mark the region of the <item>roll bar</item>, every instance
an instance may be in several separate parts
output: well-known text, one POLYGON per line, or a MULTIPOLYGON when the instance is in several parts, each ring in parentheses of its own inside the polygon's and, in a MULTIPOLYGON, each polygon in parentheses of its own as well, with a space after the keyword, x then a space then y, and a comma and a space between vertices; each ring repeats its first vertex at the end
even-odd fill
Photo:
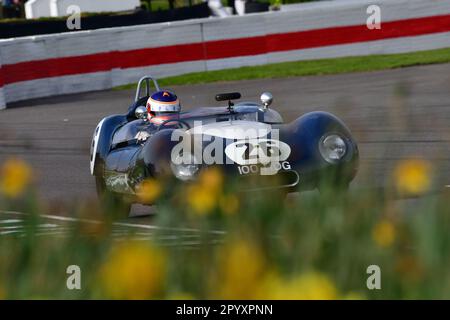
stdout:
POLYGON ((140 93, 141 95, 141 88, 143 83, 145 82, 146 88, 146 96, 150 96, 150 79, 153 83, 153 85, 156 91, 159 91, 160 89, 156 79, 150 76, 143 76, 139 81, 137 86, 135 98, 135 102, 136 102, 141 98, 140 93))

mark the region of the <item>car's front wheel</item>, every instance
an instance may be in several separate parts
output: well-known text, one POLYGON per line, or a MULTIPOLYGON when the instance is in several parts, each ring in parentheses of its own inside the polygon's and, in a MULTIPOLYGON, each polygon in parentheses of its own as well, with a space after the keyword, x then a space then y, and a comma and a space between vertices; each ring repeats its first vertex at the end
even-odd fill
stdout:
POLYGON ((128 217, 131 209, 131 203, 125 199, 119 194, 109 191, 106 186, 103 178, 99 176, 96 176, 96 186, 97 194, 102 205, 103 209, 107 215, 115 217, 128 217))

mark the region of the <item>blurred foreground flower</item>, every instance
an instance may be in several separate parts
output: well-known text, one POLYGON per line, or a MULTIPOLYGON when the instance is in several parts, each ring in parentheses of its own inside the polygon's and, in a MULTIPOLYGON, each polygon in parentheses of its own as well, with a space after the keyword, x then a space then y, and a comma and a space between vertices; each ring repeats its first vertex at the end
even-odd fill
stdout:
POLYGON ((160 183, 154 179, 147 179, 142 182, 139 186, 137 190, 137 195, 140 200, 144 203, 151 204, 153 204, 156 199, 161 195, 162 191, 162 187, 160 183))
POLYGON ((10 198, 16 198, 23 194, 25 190, 29 185, 31 181, 32 176, 32 172, 31 167, 27 163, 20 159, 14 158, 10 158, 5 162, 1 168, 0 173, 0 192, 6 196, 10 198))
POLYGON ((398 192, 402 194, 413 195, 418 195, 422 194, 426 192, 430 189, 431 183, 431 166, 429 162, 424 160, 418 159, 413 159, 409 160, 405 160, 398 163, 395 169, 394 173, 395 185, 398 192))
POLYGON ((396 259, 395 269, 396 271, 404 281, 410 284, 412 283, 416 283, 422 279, 424 274, 424 269, 422 263, 418 259, 411 255, 402 255, 396 259))
POLYGON ((179 292, 175 292, 177 293, 170 294, 167 298, 167 300, 194 300, 194 296, 189 293, 179 292))
POLYGON ((220 199, 220 207, 223 213, 230 215, 237 213, 239 209, 239 200, 237 196, 233 194, 228 194, 230 195, 223 195, 220 199))
POLYGON ((224 178, 222 172, 216 167, 212 167, 202 172, 199 178, 199 184, 203 186, 207 189, 213 192, 217 192, 221 190, 223 186, 223 182, 224 178))
POLYGON ((338 291, 333 282, 328 276, 317 272, 308 272, 289 280, 282 280, 276 276, 272 276, 268 278, 266 286, 266 296, 262 299, 291 300, 330 300, 338 298, 338 291))
POLYGON ((166 268, 165 258, 162 252, 158 249, 152 246, 139 243, 135 243, 129 242, 114 248, 110 253, 109 257, 100 270, 100 280, 106 296, 115 299, 148 299, 157 297, 163 288, 166 268))
POLYGON ((357 292, 350 292, 342 297, 343 300, 365 300, 366 298, 365 296, 357 292))
POLYGON ((78 224, 77 224, 80 235, 87 236, 92 240, 96 240, 100 241, 110 234, 111 230, 111 225, 108 220, 105 219, 105 215, 102 209, 99 201, 89 199, 84 202, 79 203, 75 215, 79 220, 78 224))
POLYGON ((261 288, 262 279, 266 271, 266 267, 265 260, 262 253, 258 247, 250 243, 242 241, 236 241, 228 244, 222 248, 220 252, 218 272, 212 282, 211 290, 214 294, 218 293, 220 299, 256 299, 261 288))
POLYGON ((388 247, 392 245, 395 239, 395 228, 393 224, 389 221, 387 220, 383 220, 378 223, 377 223, 373 229, 372 233, 372 237, 376 244, 381 247, 388 247))
POLYGON ((220 194, 221 194, 223 185, 223 176, 221 172, 218 168, 213 167, 206 170, 201 173, 197 181, 193 185, 189 186, 187 194, 187 202, 191 210, 196 214, 203 215, 211 212, 216 206, 218 202, 220 194))
POLYGON ((79 224, 79 230, 80 234, 88 237, 92 240, 100 241, 104 239, 109 235, 110 235, 111 229, 111 225, 106 223, 106 221, 102 220, 98 221, 80 221, 79 224))

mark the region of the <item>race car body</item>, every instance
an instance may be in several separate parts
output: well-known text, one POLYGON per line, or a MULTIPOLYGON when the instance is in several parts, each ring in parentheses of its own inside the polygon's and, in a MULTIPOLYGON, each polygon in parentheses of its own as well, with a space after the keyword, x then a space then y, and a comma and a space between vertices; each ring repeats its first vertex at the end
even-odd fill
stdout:
POLYGON ((231 102, 241 97, 239 93, 226 93, 216 95, 216 101, 228 101, 227 105, 220 107, 197 108, 189 111, 165 115, 148 119, 145 104, 151 94, 150 85, 152 80, 155 87, 159 91, 158 83, 150 77, 144 77, 139 82, 135 99, 126 114, 110 116, 102 119, 95 130, 91 148, 91 172, 96 178, 97 187, 100 192, 108 191, 120 197, 125 196, 138 201, 137 197, 133 198, 140 184, 146 179, 166 179, 171 177, 183 183, 195 180, 199 173, 211 166, 219 166, 228 176, 240 179, 242 191, 255 191, 277 189, 289 191, 313 189, 319 187, 320 177, 329 173, 337 176, 341 184, 348 185, 356 175, 358 164, 358 147, 350 132, 340 119, 329 113, 317 111, 302 115, 290 123, 284 123, 279 113, 269 107, 273 100, 269 93, 264 93, 261 97, 261 103, 248 102, 236 103, 231 102), (140 97, 141 87, 146 83, 146 94, 140 97))

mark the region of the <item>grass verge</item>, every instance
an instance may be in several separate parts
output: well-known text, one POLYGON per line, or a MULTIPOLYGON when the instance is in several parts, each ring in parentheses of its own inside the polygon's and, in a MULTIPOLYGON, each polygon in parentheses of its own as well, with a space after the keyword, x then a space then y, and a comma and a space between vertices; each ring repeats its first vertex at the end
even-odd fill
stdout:
MULTIPOLYGON (((191 73, 187 74, 159 79, 159 83, 163 86, 172 85, 177 85, 200 84, 223 81, 233 81, 257 79, 270 78, 280 78, 300 76, 325 75, 358 72, 362 72, 391 69, 421 65, 444 63, 450 62, 450 48, 401 54, 379 55, 313 60, 278 63, 260 66, 245 67, 223 70, 191 73)), ((135 88, 136 84, 134 83, 113 88, 119 90, 135 88)))
POLYGON ((149 201, 158 199, 158 212, 152 219, 153 230, 117 228, 116 221, 125 217, 111 201, 100 206, 95 202, 85 200, 63 209, 76 219, 73 223, 50 223, 40 215, 47 211, 30 185, 34 170, 18 158, 11 158, 0 166, 0 298, 7 299, 244 299, 448 299, 450 295, 450 197, 448 191, 426 197, 433 183, 433 165, 425 160, 402 160, 397 165, 385 192, 358 189, 342 190, 331 184, 322 184, 321 192, 303 193, 297 197, 284 200, 282 195, 272 191, 268 193, 238 194, 234 183, 217 168, 202 171, 197 180, 188 185, 174 181, 149 179, 143 182, 139 196, 149 201), (394 193, 410 196, 423 195, 410 202, 399 202, 394 193), (8 212, 27 212, 31 214, 8 217, 1 210, 8 212), (80 271, 69 272, 68 265, 80 271), (68 290, 77 286, 77 276, 80 290, 68 290))

